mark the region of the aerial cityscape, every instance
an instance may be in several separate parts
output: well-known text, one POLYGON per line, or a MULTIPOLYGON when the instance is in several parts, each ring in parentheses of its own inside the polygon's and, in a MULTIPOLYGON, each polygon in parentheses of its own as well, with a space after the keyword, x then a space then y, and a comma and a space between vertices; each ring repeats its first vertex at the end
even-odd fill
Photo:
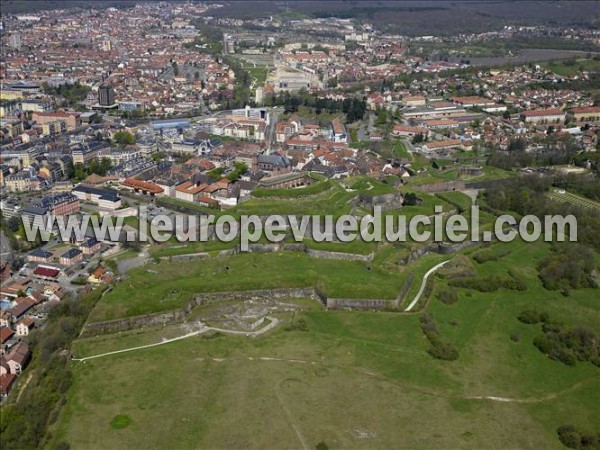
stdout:
POLYGON ((600 1, 396 1, 272 1, 0 0, 0 449, 73 449, 600 449, 600 1))

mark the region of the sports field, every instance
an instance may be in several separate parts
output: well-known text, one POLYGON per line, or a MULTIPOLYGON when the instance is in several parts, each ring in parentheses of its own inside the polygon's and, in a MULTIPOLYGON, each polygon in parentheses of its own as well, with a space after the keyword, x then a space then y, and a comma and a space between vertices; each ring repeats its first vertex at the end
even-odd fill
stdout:
MULTIPOLYGON (((500 448, 563 449, 556 436, 556 427, 570 423, 584 429, 597 432, 599 369, 586 361, 570 367, 546 357, 531 342, 541 331, 540 325, 525 325, 516 319, 523 309, 539 309, 569 325, 585 326, 600 333, 600 310, 595 289, 574 290, 569 297, 542 288, 534 263, 550 251, 548 244, 515 242, 494 253, 497 259, 479 264, 468 257, 478 276, 503 275, 514 268, 529 287, 524 291, 500 290, 486 294, 459 287, 457 303, 443 304, 436 295, 447 288, 446 279, 436 277, 426 308, 433 316, 441 335, 459 351, 457 361, 440 361, 427 354, 428 344, 418 322, 422 314, 324 311, 316 303, 304 302, 305 313, 278 316, 283 322, 275 330, 255 338, 219 334, 194 337, 151 348, 80 362, 72 362, 74 377, 67 404, 54 430, 54 443, 67 442, 74 448, 150 449, 227 448, 313 448, 322 441, 330 448, 500 448), (302 319, 306 322, 305 331, 285 329, 302 319)), ((169 327, 77 340, 74 349, 77 358, 160 341, 179 332, 169 327)), ((362 283, 354 279, 351 285, 359 288, 362 283)))

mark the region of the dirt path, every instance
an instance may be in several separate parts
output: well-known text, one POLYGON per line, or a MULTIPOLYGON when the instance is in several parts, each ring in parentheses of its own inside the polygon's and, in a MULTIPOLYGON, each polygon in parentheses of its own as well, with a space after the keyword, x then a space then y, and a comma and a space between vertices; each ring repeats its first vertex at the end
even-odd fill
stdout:
POLYGON ((294 431, 304 450, 309 450, 310 448, 300 429, 297 425, 292 414, 287 405, 284 401, 281 394, 280 389, 280 384, 277 385, 275 390, 278 401, 286 416, 288 422, 291 427, 294 431))
POLYGON ((405 312, 410 312, 414 307, 417 303, 422 295, 425 289, 427 281, 430 275, 449 262, 449 260, 440 263, 431 268, 429 271, 427 271, 422 280, 420 288, 418 292, 412 301, 405 310, 405 312))
MULTIPOLYGON (((399 380, 395 380, 365 368, 341 365, 325 361, 321 361, 263 356, 247 357, 241 358, 196 358, 201 361, 210 360, 217 362, 236 361, 243 359, 248 361, 279 362, 289 364, 296 364, 333 367, 343 370, 348 370, 388 383, 394 386, 415 391, 425 395, 449 399, 462 399, 511 403, 528 404, 542 403, 553 400, 560 396, 573 391, 589 383, 599 381, 600 377, 594 376, 576 383, 564 389, 536 397, 522 398, 514 398, 495 395, 468 395, 457 393, 444 392, 399 380)), ((196 331, 171 339, 166 339, 157 343, 109 352, 82 358, 74 358, 73 361, 85 362, 87 360, 153 347, 188 338, 216 329, 211 327, 204 327, 196 331)), ((289 422, 305 450, 309 448, 300 430, 295 424, 292 414, 280 395, 278 385, 276 394, 289 422)), ((251 336, 262 333, 268 326, 256 332, 242 332, 231 330, 218 330, 232 334, 251 336)))
POLYGON ((33 375, 33 372, 30 372, 28 376, 23 385, 21 386, 20 387, 19 393, 16 399, 16 403, 18 403, 22 395, 30 381, 33 375))
POLYGON ((267 332, 276 327, 279 323, 279 319, 272 317, 267 317, 270 323, 256 331, 245 331, 231 330, 213 327, 209 327, 199 322, 200 327, 199 329, 174 338, 166 339, 156 343, 148 344, 99 354, 80 358, 72 358, 72 361, 84 362, 88 360, 134 351, 164 345, 172 342, 181 340, 196 336, 210 331, 214 331, 231 334, 242 335, 249 337, 255 337, 267 332))

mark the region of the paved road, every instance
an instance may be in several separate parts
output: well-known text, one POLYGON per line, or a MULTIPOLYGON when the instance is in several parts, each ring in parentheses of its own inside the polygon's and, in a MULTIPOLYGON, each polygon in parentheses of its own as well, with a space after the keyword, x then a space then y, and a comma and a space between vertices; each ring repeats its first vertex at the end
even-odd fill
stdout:
POLYGON ((5 236, 4 232, 0 232, 0 260, 2 261, 6 261, 12 258, 12 250, 11 245, 9 239, 5 236))
POLYGON ((275 137, 276 137, 275 133, 277 124, 279 120, 279 112, 275 110, 271 110, 270 115, 270 123, 266 133, 265 140, 270 151, 272 145, 275 144, 275 137))
POLYGON ((370 140, 370 137, 366 134, 367 132, 372 133, 375 129, 374 124, 375 120, 375 116, 372 112, 368 112, 368 118, 367 123, 363 123, 357 130, 357 138, 359 142, 368 141, 370 140))

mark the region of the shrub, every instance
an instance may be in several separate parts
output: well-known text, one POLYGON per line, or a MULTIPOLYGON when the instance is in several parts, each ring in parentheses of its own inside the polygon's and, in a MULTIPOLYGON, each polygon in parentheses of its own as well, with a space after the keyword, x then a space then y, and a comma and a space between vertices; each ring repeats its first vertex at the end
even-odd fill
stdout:
POLYGON ((437 298, 443 303, 448 305, 456 303, 458 300, 458 295, 456 289, 450 289, 452 290, 448 290, 442 291, 437 293, 437 298))
POLYGON ((585 433, 577 429, 572 425, 562 425, 557 430, 558 437, 562 444, 569 448, 580 449, 596 449, 600 448, 600 434, 589 433, 585 433))
POLYGON ((561 290, 565 296, 568 296, 569 287, 575 289, 594 286, 594 282, 592 277, 592 273, 595 269, 595 259, 593 251, 589 248, 581 245, 569 245, 557 249, 552 253, 539 262, 538 266, 539 276, 545 288, 552 290, 561 290))
POLYGON ((430 355, 437 359, 452 361, 458 359, 458 351, 453 347, 451 343, 445 340, 440 334, 437 328, 437 326, 433 317, 430 313, 426 313, 420 318, 421 328, 429 342, 430 347, 427 351, 430 355))
POLYGON ((580 327, 567 328, 559 324, 544 323, 542 330, 544 334, 539 336, 534 339, 534 344, 541 352, 546 354, 551 358, 570 366, 574 366, 577 361, 588 361, 595 365, 600 359, 600 345, 598 341, 598 337, 590 330, 580 327))
POLYGON ((521 322, 527 324, 536 324, 542 321, 545 322, 542 318, 543 316, 547 321, 548 315, 545 313, 541 313, 536 310, 524 310, 518 315, 517 319, 521 322))
POLYGON ((497 291, 498 289, 503 288, 510 290, 517 290, 522 291, 527 289, 527 284, 519 278, 515 278, 509 271, 509 277, 503 277, 495 275, 484 277, 474 277, 451 280, 447 283, 451 286, 465 288, 470 288, 484 293, 497 291))

